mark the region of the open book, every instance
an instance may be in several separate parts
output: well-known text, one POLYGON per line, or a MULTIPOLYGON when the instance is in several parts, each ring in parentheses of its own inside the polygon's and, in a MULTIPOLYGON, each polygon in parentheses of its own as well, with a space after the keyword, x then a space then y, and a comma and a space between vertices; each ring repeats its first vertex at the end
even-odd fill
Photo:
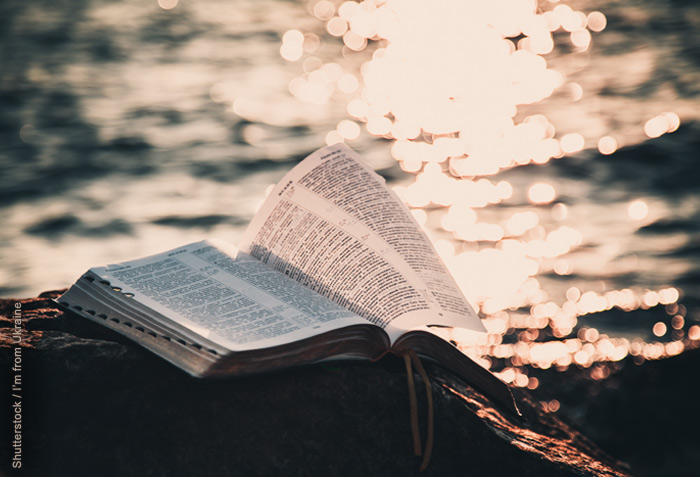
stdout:
POLYGON ((207 240, 141 259, 88 270, 57 302, 66 308, 121 333, 193 375, 203 378, 252 374, 325 361, 352 360, 375 361, 388 352, 400 354, 410 350, 453 371, 517 414, 509 387, 432 331, 430 327, 459 327, 481 332, 485 329, 410 212, 376 172, 348 147, 341 144, 319 149, 292 169, 273 189, 247 229, 239 249, 222 241, 207 240))

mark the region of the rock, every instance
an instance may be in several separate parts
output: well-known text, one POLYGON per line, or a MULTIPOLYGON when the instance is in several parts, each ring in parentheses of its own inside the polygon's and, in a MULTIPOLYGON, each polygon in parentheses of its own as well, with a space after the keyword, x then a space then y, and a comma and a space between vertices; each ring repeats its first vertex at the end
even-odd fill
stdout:
MULTIPOLYGON (((25 321, 21 353, 22 469, 27 475, 84 476, 329 475, 418 475, 420 459, 412 453, 407 385, 403 364, 395 357, 370 365, 311 366, 247 378, 216 380, 197 380, 119 336, 81 318, 58 310, 50 299, 59 293, 50 291, 35 299, 20 300, 25 321)), ((488 399, 437 366, 428 366, 434 400, 435 438, 432 460, 423 475, 613 476, 626 474, 626 467, 597 448, 591 441, 552 414, 544 413, 526 391, 514 390, 526 422, 493 405, 488 399)), ((0 300, 2 336, 0 343, 0 370, 8 371, 15 356, 10 317, 16 300, 0 300)), ((4 469, 11 463, 13 448, 9 442, 1 442, 0 457, 4 469)), ((426 404, 421 379, 417 376, 420 421, 425 421, 426 404)), ((10 429, 10 411, 3 409, 0 429, 10 429)), ((3 381, 2 394, 9 395, 13 371, 3 381)), ((8 440, 9 431, 3 431, 3 440, 8 440)))
POLYGON ((556 398, 561 404, 560 414, 606 450, 629 464, 634 476, 696 476, 700 467, 700 412, 697 405, 700 388, 698 373, 700 369, 700 348, 688 350, 675 357, 644 362, 640 367, 631 356, 614 365, 609 378, 601 380, 582 379, 582 370, 572 368, 555 377, 560 385, 548 387, 548 398, 556 398))

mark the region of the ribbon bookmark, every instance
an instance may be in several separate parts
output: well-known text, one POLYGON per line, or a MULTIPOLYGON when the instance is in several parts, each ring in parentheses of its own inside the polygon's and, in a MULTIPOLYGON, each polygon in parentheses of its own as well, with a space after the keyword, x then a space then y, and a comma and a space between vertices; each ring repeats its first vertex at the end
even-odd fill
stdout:
POLYGON ((434 409, 432 395, 432 388, 427 374, 418 356, 412 349, 403 354, 407 374, 409 393, 411 430, 413 439, 414 454, 417 456, 424 456, 419 470, 422 471, 426 469, 429 463, 431 457, 434 437, 434 409), (428 411, 428 415, 426 445, 424 451, 421 450, 421 442, 418 423, 418 415, 416 389, 412 366, 414 366, 423 380, 425 385, 428 411))

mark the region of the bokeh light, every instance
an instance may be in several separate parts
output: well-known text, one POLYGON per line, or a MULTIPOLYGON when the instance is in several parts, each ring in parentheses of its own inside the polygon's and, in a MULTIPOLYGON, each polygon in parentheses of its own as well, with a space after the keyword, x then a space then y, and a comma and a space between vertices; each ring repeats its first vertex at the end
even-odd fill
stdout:
POLYGON ((587 25, 590 30, 594 32, 599 32, 603 30, 607 25, 607 20, 604 14, 598 11, 595 11, 588 14, 587 19, 587 25))
POLYGON ((552 202, 556 197, 556 192, 553 186, 549 184, 543 183, 538 183, 531 186, 528 191, 528 197, 533 204, 547 204, 552 202))
MULTIPOLYGON (((591 152, 613 164, 620 150, 630 143, 630 136, 612 122, 587 131, 559 129, 536 105, 548 100, 583 103, 590 100, 589 86, 568 77, 574 67, 565 72, 552 67, 547 56, 556 51, 564 64, 584 65, 595 43, 595 34, 607 28, 607 16, 600 11, 581 12, 562 2, 510 1, 504 6, 451 0, 429 5, 416 0, 312 2, 309 7, 327 34, 321 41, 332 41, 342 51, 342 60, 334 60, 332 72, 320 55, 304 52, 302 39, 296 32, 283 39, 284 58, 295 62, 307 55, 303 74, 290 82, 290 90, 298 100, 312 104, 337 104, 349 114, 327 133, 326 142, 379 140, 391 142, 391 156, 412 179, 393 188, 427 232, 462 290, 483 316, 488 335, 475 344, 453 329, 452 337, 464 352, 511 384, 536 390, 541 380, 528 374, 527 367, 543 369, 577 366, 588 371, 590 379, 607 379, 611 368, 604 366, 632 356, 636 362, 676 355, 700 339, 700 327, 685 320, 679 288, 615 288, 604 282, 602 291, 581 280, 579 275, 606 268, 623 254, 624 236, 598 240, 588 226, 585 214, 610 214, 611 221, 633 233, 649 219, 651 201, 645 197, 618 199, 601 210, 584 212, 568 203, 569 196, 586 193, 547 177, 532 176, 529 182, 495 177, 520 166, 539 167, 568 156, 587 161, 591 152), (586 320, 617 309, 624 313, 665 308, 670 317, 648 324, 645 339, 614 337, 586 320), (576 280, 572 286, 560 284, 556 293, 546 280, 576 280)), ((679 129, 681 117, 671 111, 634 121, 640 137, 655 138, 679 129)), ((629 252, 623 260, 627 267, 637 267, 640 257, 629 252)), ((557 412, 559 401, 543 402, 546 412, 557 412)))
POLYGON ((599 140, 598 145, 598 149, 600 153, 604 155, 608 155, 612 154, 616 151, 618 146, 617 142, 614 137, 608 136, 604 136, 599 140))
MULTIPOLYGON (((569 208, 566 195, 582 193, 547 178, 524 183, 494 177, 506 170, 528 165, 536 167, 567 156, 586 157, 591 147, 599 156, 615 156, 630 138, 610 125, 601 125, 594 134, 570 129, 559 132, 552 121, 532 106, 555 96, 565 101, 582 103, 588 99, 586 88, 549 64, 547 56, 555 50, 564 55, 587 55, 594 46, 594 34, 607 29, 607 16, 600 11, 582 12, 560 1, 542 5, 527 1, 509 1, 507 7, 451 0, 431 5, 411 0, 316 2, 312 11, 349 61, 331 79, 307 70, 289 86, 296 98, 314 104, 338 101, 352 119, 341 120, 325 139, 329 142, 361 140, 361 124, 368 136, 392 141, 391 156, 413 180, 393 188, 410 207, 416 220, 433 236, 438 251, 468 299, 477 307, 490 334, 479 342, 467 344, 456 329, 451 337, 476 361, 515 386, 537 389, 541 381, 527 373, 528 367, 546 369, 576 366, 589 370, 591 380, 607 379, 611 369, 598 364, 619 362, 629 356, 641 361, 675 355, 700 338, 700 329, 678 314, 680 294, 677 288, 592 290, 580 285, 570 286, 559 297, 551 297, 543 285, 543 276, 572 277, 593 267, 603 267, 620 253, 620 238, 598 244, 596 258, 585 251, 594 240, 578 208, 569 208), (626 313, 660 308, 674 309, 674 315, 650 324, 646 331, 652 341, 612 337, 591 324, 581 325, 583 319, 616 309, 626 313), (518 203, 510 213, 492 214, 489 207, 518 203), (362 58, 360 68, 350 68, 356 58, 362 58)), ((665 112, 644 119, 642 130, 649 139, 677 130, 681 122, 677 113, 665 112)), ((631 232, 650 216, 650 201, 642 197, 619 202, 631 232)), ((557 400, 542 403, 548 413, 560 409, 557 400)), ((298 34, 284 44, 299 45, 298 34)), ((630 254, 629 264, 637 263, 636 256, 630 254)), ((298 48, 288 57, 297 60, 298 48)), ((314 63, 313 72, 324 68, 314 63)))
POLYGON ((178 0, 158 0, 158 4, 161 8, 165 10, 169 10, 174 8, 178 5, 178 0))
POLYGON ((680 125, 680 119, 676 113, 666 112, 652 118, 647 121, 644 126, 644 133, 650 138, 657 138, 664 134, 677 130, 680 125))
POLYGON ((646 218, 649 212, 648 204, 642 200, 635 200, 629 204, 628 209, 628 213, 629 217, 635 220, 642 220, 646 218))

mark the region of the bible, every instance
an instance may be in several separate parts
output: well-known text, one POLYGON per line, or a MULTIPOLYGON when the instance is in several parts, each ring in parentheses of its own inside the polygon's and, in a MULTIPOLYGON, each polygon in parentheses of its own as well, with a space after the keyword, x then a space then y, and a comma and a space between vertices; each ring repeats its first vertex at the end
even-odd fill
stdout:
POLYGON ((140 259, 90 269, 56 301, 63 307, 120 333, 192 375, 207 378, 247 375, 330 361, 375 361, 388 353, 403 355, 410 351, 455 373, 515 414, 519 414, 509 387, 438 334, 438 327, 458 327, 482 333, 486 330, 409 210, 373 169, 345 144, 322 148, 299 163, 274 187, 251 222, 238 248, 221 240, 206 240, 140 259))

